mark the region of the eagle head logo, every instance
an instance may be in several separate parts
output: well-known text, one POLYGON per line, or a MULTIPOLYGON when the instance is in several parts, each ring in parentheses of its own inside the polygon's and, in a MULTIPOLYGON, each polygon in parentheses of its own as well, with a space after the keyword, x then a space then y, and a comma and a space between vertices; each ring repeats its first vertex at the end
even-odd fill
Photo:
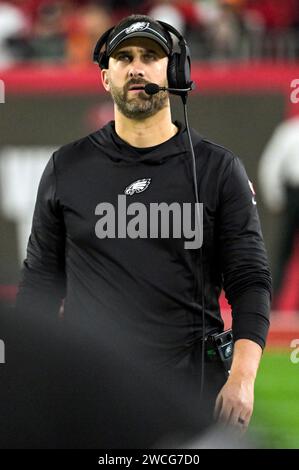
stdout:
POLYGON ((128 34, 137 31, 141 31, 145 29, 149 26, 149 22, 138 22, 134 23, 125 29, 126 34, 128 34))
POLYGON ((151 178, 143 178, 145 179, 140 179, 135 181, 125 188, 124 193, 131 196, 135 193, 139 193, 145 191, 149 185, 151 181, 151 178))

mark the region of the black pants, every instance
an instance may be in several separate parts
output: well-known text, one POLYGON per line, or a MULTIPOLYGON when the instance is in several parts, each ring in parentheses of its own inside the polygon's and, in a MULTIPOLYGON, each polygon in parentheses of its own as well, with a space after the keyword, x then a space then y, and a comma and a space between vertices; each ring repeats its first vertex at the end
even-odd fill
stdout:
POLYGON ((195 395, 201 400, 201 405, 205 413, 205 417, 210 424, 214 422, 214 418, 213 418, 215 403, 218 395, 228 378, 229 374, 223 362, 219 358, 215 361, 204 360, 204 373, 203 394, 200 398, 202 373, 202 341, 198 340, 193 346, 175 365, 173 369, 173 373, 177 378, 181 373, 181 380, 193 390, 195 395))
POLYGON ((112 448, 151 448, 168 436, 177 436, 186 441, 198 435, 210 425, 216 397, 227 377, 221 363, 206 364, 205 401, 200 401, 200 344, 193 348, 181 357, 174 367, 158 370, 147 365, 138 351, 129 351, 129 345, 120 341, 111 347, 111 340, 98 332, 95 341, 91 335, 70 331, 70 335, 61 335, 57 329, 57 325, 45 324, 46 319, 42 319, 41 326, 36 318, 16 321, 8 314, 4 337, 7 347, 7 363, 1 367, 0 408, 1 423, 0 436, 0 448, 112 448))

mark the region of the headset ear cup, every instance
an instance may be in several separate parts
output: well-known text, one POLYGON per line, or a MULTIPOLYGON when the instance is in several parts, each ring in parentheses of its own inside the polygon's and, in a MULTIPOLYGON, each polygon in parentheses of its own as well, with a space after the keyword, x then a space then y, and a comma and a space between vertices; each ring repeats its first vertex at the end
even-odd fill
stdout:
MULTIPOLYGON (((169 88, 175 88, 182 89, 190 87, 190 64, 188 58, 184 61, 182 54, 175 52, 169 58, 167 75, 168 79, 168 84, 169 88)), ((174 94, 180 94, 175 92, 174 92, 174 94)))
POLYGON ((186 52, 186 57, 184 61, 184 75, 185 83, 189 85, 191 81, 191 59, 189 47, 186 44, 185 48, 186 52))
POLYGON ((179 88, 177 78, 177 69, 178 71, 177 64, 177 59, 178 53, 174 53, 169 56, 169 58, 167 71, 168 87, 171 88, 179 88))

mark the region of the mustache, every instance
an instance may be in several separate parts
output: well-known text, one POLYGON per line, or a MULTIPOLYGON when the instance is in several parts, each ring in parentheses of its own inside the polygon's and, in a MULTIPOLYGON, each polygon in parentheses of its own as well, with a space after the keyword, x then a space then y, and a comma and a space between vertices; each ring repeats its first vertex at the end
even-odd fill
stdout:
POLYGON ((136 85, 140 85, 144 86, 149 83, 150 83, 150 82, 138 80, 137 79, 133 80, 135 79, 131 80, 130 79, 130 83, 129 81, 125 86, 125 90, 128 91, 131 86, 136 85))

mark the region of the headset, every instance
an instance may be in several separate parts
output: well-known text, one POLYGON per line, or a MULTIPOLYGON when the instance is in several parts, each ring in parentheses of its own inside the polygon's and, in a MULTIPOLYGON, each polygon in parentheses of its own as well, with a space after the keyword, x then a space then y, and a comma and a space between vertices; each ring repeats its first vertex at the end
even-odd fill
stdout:
MULTIPOLYGON (((172 43, 171 37, 169 33, 173 33, 178 39, 178 43, 180 50, 179 52, 170 52, 167 70, 168 87, 178 91, 172 91, 173 94, 182 95, 181 89, 190 91, 193 87, 193 83, 190 79, 191 69, 191 57, 189 47, 183 36, 172 26, 162 21, 156 20, 169 35, 172 43)), ((115 26, 113 26, 102 35, 97 42, 93 54, 93 61, 98 64, 101 69, 108 68, 109 57, 107 56, 106 49, 101 51, 102 47, 107 44, 109 37, 115 26)))

